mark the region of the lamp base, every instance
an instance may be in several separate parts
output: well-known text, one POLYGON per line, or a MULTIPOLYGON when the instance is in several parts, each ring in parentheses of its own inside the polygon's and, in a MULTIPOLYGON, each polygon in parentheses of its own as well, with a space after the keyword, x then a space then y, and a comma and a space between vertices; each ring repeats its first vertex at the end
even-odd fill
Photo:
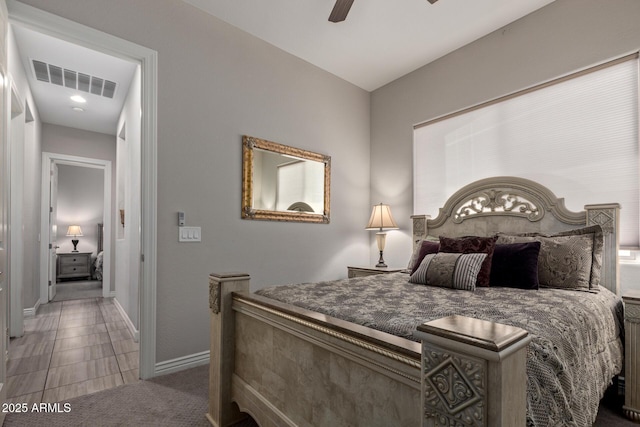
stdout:
POLYGON ((380 250, 380 257, 378 262, 375 267, 384 268, 388 267, 388 266, 384 261, 383 256, 383 252, 384 251, 380 250))
POLYGON ((77 244, 78 246, 79 241, 78 239, 74 239, 73 238, 72 243, 74 247, 75 248, 71 251, 74 252, 78 252, 77 248, 77 244))

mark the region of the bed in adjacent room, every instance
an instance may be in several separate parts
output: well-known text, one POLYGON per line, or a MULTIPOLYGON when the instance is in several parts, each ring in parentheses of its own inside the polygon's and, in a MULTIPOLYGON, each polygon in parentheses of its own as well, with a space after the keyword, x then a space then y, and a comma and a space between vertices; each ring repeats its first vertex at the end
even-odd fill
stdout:
POLYGON ((97 255, 94 261, 94 275, 96 280, 103 281, 103 252, 104 232, 104 228, 102 223, 97 223, 98 236, 97 255))
POLYGON ((371 426, 464 425, 592 426, 603 393, 623 367, 622 303, 618 295, 617 260, 617 221, 619 205, 588 205, 583 212, 571 212, 549 190, 533 182, 515 177, 499 177, 478 181, 459 190, 447 202, 436 219, 414 216, 414 252, 406 272, 315 283, 275 286, 248 294, 248 275, 211 275, 212 336, 209 420, 220 426, 239 416, 238 410, 251 414, 262 427, 273 425, 363 425, 371 426), (501 347, 488 351, 483 333, 497 330, 507 324, 514 351, 501 347), (441 319, 460 319, 469 317, 471 328, 457 335, 432 331, 441 319), (510 411, 510 406, 519 406, 517 396, 509 396, 512 385, 522 385, 522 411, 510 411), (515 355, 522 353, 521 368, 515 355), (503 378, 495 383, 495 371, 503 378))

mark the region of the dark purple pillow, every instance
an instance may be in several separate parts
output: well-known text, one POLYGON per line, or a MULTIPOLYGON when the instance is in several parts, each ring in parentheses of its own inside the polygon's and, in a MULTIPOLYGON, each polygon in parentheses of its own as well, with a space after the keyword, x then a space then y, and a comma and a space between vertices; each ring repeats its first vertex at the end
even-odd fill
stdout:
POLYGON ((467 253, 486 253, 487 255, 478 274, 476 285, 478 287, 488 287, 490 282, 490 275, 492 262, 492 258, 497 237, 484 237, 472 236, 455 239, 440 236, 440 252, 469 254, 467 253))
POLYGON ((538 274, 538 259, 541 243, 535 240, 534 242, 505 244, 497 244, 494 250, 490 278, 490 286, 494 287, 510 287, 524 289, 539 289, 538 274))
POLYGON ((426 255, 430 254, 434 254, 438 252, 440 247, 440 243, 433 241, 423 240, 417 257, 412 269, 411 274, 413 274, 419 267, 422 261, 426 255))

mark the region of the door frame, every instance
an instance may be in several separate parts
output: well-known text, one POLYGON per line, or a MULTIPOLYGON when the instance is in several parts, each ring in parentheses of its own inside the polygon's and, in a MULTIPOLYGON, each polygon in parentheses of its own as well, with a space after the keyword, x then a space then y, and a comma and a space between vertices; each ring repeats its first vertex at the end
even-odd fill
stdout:
POLYGON ((13 0, 6 0, 10 23, 16 23, 42 33, 111 55, 139 63, 141 67, 142 80, 141 147, 141 216, 140 239, 141 244, 140 293, 140 362, 139 373, 141 378, 146 379, 156 375, 156 301, 157 275, 157 102, 158 52, 114 36, 13 0))
MULTIPOLYGON (((0 272, 0 402, 5 403, 7 396, 8 383, 7 378, 9 337, 8 331, 9 325, 9 275, 6 270, 9 266, 8 252, 10 242, 8 226, 10 202, 10 163, 8 142, 9 136, 7 123, 9 100, 9 96, 7 92, 8 58, 7 52, 8 40, 8 11, 4 0, 0 0, 0 126, 0 248, 1 256, 0 269, 5 270, 0 272)), ((5 415, 4 411, 0 411, 0 424, 4 423, 5 415)))
POLYGON ((24 333, 24 308, 22 295, 23 291, 23 266, 24 260, 23 253, 24 249, 23 236, 23 201, 24 179, 23 175, 24 161, 25 132, 24 115, 25 109, 20 95, 12 75, 7 71, 8 105, 6 119, 7 139, 10 167, 10 199, 8 213, 9 235, 8 241, 10 250, 8 254, 8 287, 10 303, 10 316, 9 329, 11 337, 21 337, 24 333), (22 116, 21 130, 14 120, 22 116), (17 138, 22 130, 21 139, 17 138), (13 199, 17 196, 18 200, 13 199))
POLYGON ((51 162, 60 165, 66 165, 99 169, 103 171, 104 184, 103 189, 103 225, 104 229, 103 238, 103 264, 104 268, 103 277, 102 293, 105 298, 113 296, 110 290, 111 284, 111 252, 112 206, 111 202, 112 188, 111 184, 112 174, 112 162, 108 160, 95 159, 48 152, 42 152, 41 226, 40 255, 40 300, 43 304, 48 302, 48 290, 49 262, 51 258, 49 251, 50 232, 49 217, 49 209, 51 174, 51 162))

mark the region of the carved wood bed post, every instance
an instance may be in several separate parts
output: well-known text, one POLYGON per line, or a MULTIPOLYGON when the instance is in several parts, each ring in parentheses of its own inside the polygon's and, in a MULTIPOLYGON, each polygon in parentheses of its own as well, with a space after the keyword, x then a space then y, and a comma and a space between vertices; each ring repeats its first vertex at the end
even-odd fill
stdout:
POLYGON ((209 411, 206 417, 214 427, 224 427, 244 418, 231 399, 232 376, 234 369, 235 338, 234 315, 232 307, 232 292, 249 292, 250 275, 242 273, 223 273, 209 275, 209 303, 211 312, 209 390, 209 411))
POLYGON ((531 339, 526 331, 521 328, 455 315, 428 322, 419 326, 415 336, 422 340, 422 370, 421 374, 422 390, 422 427, 457 425, 504 427, 526 426, 526 361, 528 345, 531 339))
POLYGON ((601 271, 601 284, 609 284, 605 286, 617 295, 621 293, 619 277, 619 236, 620 212, 621 206, 617 203, 601 204, 586 205, 585 209, 587 213, 587 225, 600 225, 603 230, 604 240, 603 257, 601 271))
POLYGON ((412 215, 411 218, 413 222, 412 233, 412 241, 413 245, 412 250, 415 251, 417 244, 423 239, 427 238, 427 229, 426 220, 431 217, 427 215, 412 215))

